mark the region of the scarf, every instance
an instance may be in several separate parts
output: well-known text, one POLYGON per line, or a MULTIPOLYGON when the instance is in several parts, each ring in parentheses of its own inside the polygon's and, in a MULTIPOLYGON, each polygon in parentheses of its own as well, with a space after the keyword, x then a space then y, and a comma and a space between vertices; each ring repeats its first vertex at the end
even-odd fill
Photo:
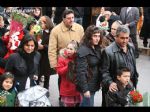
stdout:
POLYGON ((34 68, 34 60, 35 52, 30 53, 30 54, 23 51, 19 51, 19 54, 22 56, 26 63, 27 69, 27 73, 28 75, 32 74, 32 72, 34 68))

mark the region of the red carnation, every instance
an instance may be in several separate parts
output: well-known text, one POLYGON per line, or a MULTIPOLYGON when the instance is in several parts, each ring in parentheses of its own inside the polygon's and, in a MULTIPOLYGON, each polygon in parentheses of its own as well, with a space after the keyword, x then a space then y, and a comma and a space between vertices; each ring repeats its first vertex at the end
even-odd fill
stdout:
POLYGON ((132 101, 133 104, 139 103, 143 101, 143 97, 142 96, 138 91, 134 90, 130 92, 130 94, 132 101))

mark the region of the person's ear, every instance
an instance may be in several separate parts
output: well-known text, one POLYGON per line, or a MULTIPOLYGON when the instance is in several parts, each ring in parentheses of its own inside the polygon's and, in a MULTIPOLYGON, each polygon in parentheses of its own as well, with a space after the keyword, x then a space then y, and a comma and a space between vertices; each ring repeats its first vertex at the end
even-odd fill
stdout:
POLYGON ((63 22, 65 19, 66 18, 62 18, 63 22))
POLYGON ((117 79, 120 80, 120 77, 122 76, 117 76, 117 79))

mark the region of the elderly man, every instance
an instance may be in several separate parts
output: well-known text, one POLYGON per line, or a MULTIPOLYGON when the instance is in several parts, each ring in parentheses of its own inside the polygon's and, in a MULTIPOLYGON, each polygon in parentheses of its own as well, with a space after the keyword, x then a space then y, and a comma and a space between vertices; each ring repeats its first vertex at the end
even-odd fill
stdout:
POLYGON ((111 27, 111 32, 108 33, 108 35, 104 36, 102 42, 102 47, 104 48, 108 46, 115 41, 116 33, 117 28, 121 25, 122 25, 122 22, 118 20, 114 22, 113 23, 111 27))
POLYGON ((59 52, 60 49, 65 48, 70 41, 75 40, 79 42, 80 42, 81 38, 83 37, 84 31, 83 27, 80 25, 74 22, 74 11, 70 9, 66 9, 63 13, 62 16, 62 20, 63 18, 62 22, 54 27, 51 32, 49 41, 48 54, 51 67, 55 69, 57 64, 57 59, 59 52))
POLYGON ((102 71, 101 69, 102 75, 102 86, 103 84, 102 93, 103 98, 102 102, 102 106, 105 106, 105 94, 108 90, 114 92, 112 91, 117 91, 117 86, 115 82, 114 81, 116 80, 116 76, 117 70, 121 67, 126 67, 130 68, 131 72, 131 81, 132 81, 135 88, 136 88, 138 80, 138 76, 139 76, 137 72, 136 68, 135 53, 134 55, 135 50, 133 44, 130 44, 129 41, 130 30, 129 29, 126 25, 120 25, 117 29, 116 33, 116 37, 115 42, 112 43, 112 44, 105 48, 102 54, 102 71))

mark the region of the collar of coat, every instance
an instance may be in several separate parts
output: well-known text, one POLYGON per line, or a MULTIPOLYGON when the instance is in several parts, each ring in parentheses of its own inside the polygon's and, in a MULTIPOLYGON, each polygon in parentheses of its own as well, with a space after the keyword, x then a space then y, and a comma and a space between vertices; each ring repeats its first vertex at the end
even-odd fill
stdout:
MULTIPOLYGON (((96 56, 97 58, 99 58, 99 59, 102 57, 100 56, 101 53, 100 53, 100 51, 97 50, 95 51, 92 47, 88 47, 86 45, 81 45, 80 48, 78 49, 77 54, 79 57, 83 57, 86 56, 90 54, 90 55, 96 56)), ((99 50, 101 50, 101 48, 99 48, 99 50)), ((98 49, 98 48, 97 49, 98 49)))
MULTIPOLYGON (((69 28, 66 27, 63 21, 61 23, 62 31, 65 31, 63 32, 68 31, 69 31, 69 28)), ((75 31, 75 27, 74 24, 75 24, 74 22, 70 30, 73 31, 75 31)))
MULTIPOLYGON (((114 42, 109 46, 112 46, 112 50, 113 52, 117 52, 122 50, 116 42, 114 42)), ((133 46, 130 42, 127 44, 128 49, 130 50, 133 46)))

